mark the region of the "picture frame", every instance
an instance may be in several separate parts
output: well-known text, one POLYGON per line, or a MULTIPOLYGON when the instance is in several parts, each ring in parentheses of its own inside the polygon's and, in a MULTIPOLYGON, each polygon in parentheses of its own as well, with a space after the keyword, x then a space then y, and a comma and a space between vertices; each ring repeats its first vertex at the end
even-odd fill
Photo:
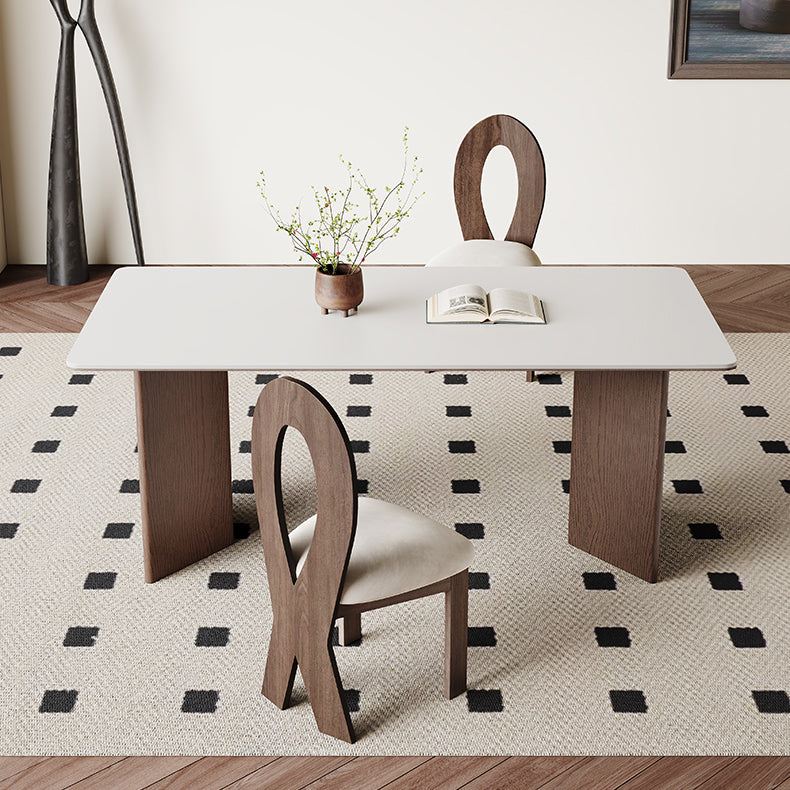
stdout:
MULTIPOLYGON (((740 23, 741 0, 673 0, 671 20, 668 79, 790 79, 790 32, 765 32, 744 27, 740 23)), ((768 0, 774 8, 785 0, 768 0)), ((753 5, 766 0, 742 0, 753 5)))

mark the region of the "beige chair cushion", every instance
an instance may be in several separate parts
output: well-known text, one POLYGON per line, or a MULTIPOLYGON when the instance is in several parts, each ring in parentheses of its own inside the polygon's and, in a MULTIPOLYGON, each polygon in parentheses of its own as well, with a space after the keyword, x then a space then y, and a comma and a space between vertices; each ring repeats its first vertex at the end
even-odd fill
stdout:
MULTIPOLYGON (((471 542, 454 531, 431 519, 400 506, 369 497, 358 497, 358 524, 340 602, 344 604, 359 604, 403 594, 442 580, 468 568, 475 554, 471 542)), ((290 542, 297 564, 297 576, 304 564, 315 527, 316 516, 312 516, 290 532, 290 542)))
POLYGON ((429 260, 426 265, 433 266, 528 266, 541 265, 541 261, 534 251, 527 245, 517 242, 494 240, 468 240, 451 246, 429 260))

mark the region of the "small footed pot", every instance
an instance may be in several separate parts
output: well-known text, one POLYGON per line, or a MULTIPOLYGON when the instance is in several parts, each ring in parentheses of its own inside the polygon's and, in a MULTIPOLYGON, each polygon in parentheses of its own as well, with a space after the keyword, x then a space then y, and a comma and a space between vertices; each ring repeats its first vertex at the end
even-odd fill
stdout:
POLYGON ((322 314, 326 315, 331 310, 341 310, 345 318, 351 312, 355 312, 362 301, 364 296, 362 270, 358 267, 349 274, 350 264, 339 264, 335 274, 326 273, 316 268, 315 287, 315 300, 320 307, 322 314))

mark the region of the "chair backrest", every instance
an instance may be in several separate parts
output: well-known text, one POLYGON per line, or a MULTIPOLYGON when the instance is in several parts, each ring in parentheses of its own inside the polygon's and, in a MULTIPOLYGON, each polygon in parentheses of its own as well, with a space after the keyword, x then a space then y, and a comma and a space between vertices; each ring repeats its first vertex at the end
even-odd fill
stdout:
POLYGON ((252 430, 252 466, 255 497, 272 601, 277 612, 277 601, 286 601, 293 596, 308 603, 308 620, 317 626, 330 628, 341 592, 356 529, 357 517, 356 468, 348 437, 341 421, 329 403, 314 389, 304 382, 288 377, 279 377, 266 385, 260 394, 254 410, 252 430), (307 559, 297 578, 296 565, 289 538, 284 512, 281 474, 283 441, 288 427, 296 428, 306 440, 314 468, 317 492, 317 520, 307 559))
POLYGON ((498 145, 503 145, 509 149, 515 161, 518 183, 518 198, 513 217, 504 240, 518 242, 532 247, 542 213, 545 196, 545 165, 543 155, 536 138, 524 124, 509 115, 493 115, 477 123, 466 135, 459 148, 455 162, 454 185, 456 207, 464 239, 494 239, 483 209, 481 189, 483 167, 491 150, 498 145))

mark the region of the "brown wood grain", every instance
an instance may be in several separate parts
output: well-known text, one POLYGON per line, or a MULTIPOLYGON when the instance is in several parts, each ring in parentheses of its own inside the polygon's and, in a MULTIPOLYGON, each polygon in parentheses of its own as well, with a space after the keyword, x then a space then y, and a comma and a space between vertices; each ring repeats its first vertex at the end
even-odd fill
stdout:
POLYGON ((532 246, 544 206, 546 177, 544 158, 539 145, 531 131, 517 119, 506 115, 493 115, 477 123, 465 136, 459 148, 455 162, 454 185, 456 208, 464 239, 494 239, 482 203, 481 183, 485 161, 493 148, 501 144, 509 149, 516 165, 518 188, 517 203, 505 239, 532 246))
POLYGON ((649 582, 657 581, 668 379, 667 371, 577 371, 574 375, 569 514, 569 543, 649 582))
POLYGON ((128 757, 96 773, 89 777, 69 786, 70 790, 106 790, 110 788, 114 790, 137 790, 174 775, 200 759, 199 757, 128 757))
POLYGON ((550 781, 540 786, 540 790, 600 790, 604 788, 619 789, 622 784, 657 761, 659 757, 602 757, 600 758, 586 758, 550 781))
POLYGON ((618 790, 654 790, 658 787, 662 790, 693 790, 732 763, 734 758, 710 757, 665 757, 649 766, 633 778, 624 783, 618 790))
POLYGON ((537 757, 511 757, 499 763, 474 780, 463 786, 465 790, 488 790, 493 787, 499 790, 536 790, 543 787, 548 782, 582 763, 584 758, 571 756, 537 757))
POLYGON ((317 780, 305 786, 305 790, 360 790, 379 790, 431 759, 427 757, 379 757, 355 758, 317 780))
POLYGON ((468 610, 468 568, 449 579, 448 589, 445 595, 445 665, 444 694, 446 698, 451 699, 465 692, 467 687, 468 610))
POLYGON ((784 756, 778 757, 739 757, 703 783, 698 786, 698 790, 733 790, 738 787, 747 790, 770 790, 783 785, 790 777, 790 757, 784 756))
MULTIPOLYGON (((505 757, 435 757, 419 766, 387 785, 387 790, 456 790, 468 784, 505 760, 505 757)), ((481 787, 493 788, 497 785, 480 785, 481 787)))
POLYGON ((135 378, 143 544, 146 582, 153 582, 230 545, 233 541, 233 529, 227 372, 157 371, 137 371, 135 378))
MULTIPOLYGON (((261 768, 277 761, 278 758, 266 756, 243 757, 202 757, 177 772, 148 785, 142 785, 147 790, 214 790, 227 787, 251 774, 261 768)), ((106 788, 116 789, 111 785, 105 785, 106 788)), ((134 788, 141 788, 138 783, 134 788)))
POLYGON ((4 780, 18 773, 28 770, 37 764, 47 759, 47 758, 39 756, 27 757, 6 757, 0 756, 0 780, 4 780))
POLYGON ((33 766, 0 782, 0 790, 48 790, 52 788, 63 788, 90 776, 124 759, 121 755, 114 757, 52 757, 37 763, 33 766))
POLYGON ((260 770, 250 774, 228 785, 214 785, 225 790, 295 790, 307 787, 312 782, 319 779, 349 762, 353 758, 337 756, 320 756, 318 757, 282 757, 273 761, 260 770))

